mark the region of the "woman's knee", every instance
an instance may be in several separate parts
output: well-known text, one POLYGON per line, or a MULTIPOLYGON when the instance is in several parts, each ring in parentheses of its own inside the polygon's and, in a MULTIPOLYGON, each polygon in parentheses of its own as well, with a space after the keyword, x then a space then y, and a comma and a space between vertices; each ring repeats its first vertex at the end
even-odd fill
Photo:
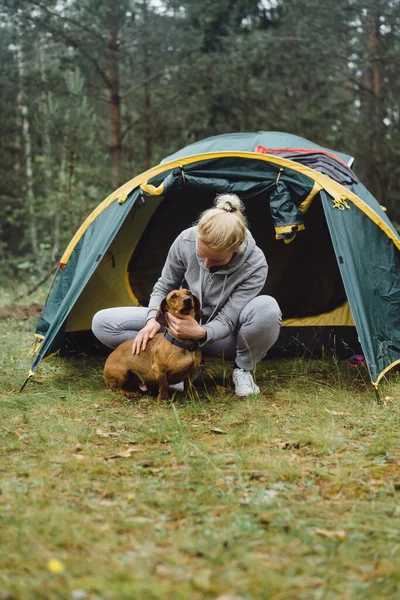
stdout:
POLYGON ((99 311, 93 316, 92 323, 92 332, 98 339, 102 340, 102 339, 107 328, 107 324, 109 324, 109 319, 107 316, 109 312, 109 309, 104 309, 99 311))
POLYGON ((264 314, 268 315, 272 319, 276 320, 280 323, 282 319, 282 313, 279 305, 275 298, 271 296, 259 296, 260 299, 262 299, 262 303, 264 314))
POLYGON ((272 296, 264 295, 260 295, 251 300, 241 313, 241 321, 245 322, 249 320, 258 322, 269 323, 275 322, 280 324, 282 318, 282 314, 278 302, 272 296))

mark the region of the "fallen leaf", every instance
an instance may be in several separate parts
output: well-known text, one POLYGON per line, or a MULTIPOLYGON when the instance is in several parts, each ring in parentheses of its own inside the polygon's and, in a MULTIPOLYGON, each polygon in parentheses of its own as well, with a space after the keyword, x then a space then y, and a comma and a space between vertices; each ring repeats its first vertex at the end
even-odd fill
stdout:
POLYGON ((102 505, 107 506, 112 506, 116 504, 116 501, 107 499, 100 499, 99 503, 102 505))
POLYGON ((210 591, 211 579, 211 570, 209 569, 203 569, 205 570, 201 571, 195 575, 192 581, 193 585, 198 589, 205 592, 210 591))
POLYGON ((161 563, 158 563, 155 567, 155 572, 157 576, 163 579, 165 578, 166 579, 171 578, 172 574, 171 570, 165 565, 161 563))
POLYGON ((324 411, 331 415, 338 416, 353 416, 352 414, 348 412, 340 411, 329 410, 325 408, 324 411))
POLYGON ((280 449, 286 449, 290 448, 299 449, 300 447, 300 442, 296 441, 287 441, 277 440, 273 440, 280 449))
POLYGON ((118 433, 114 432, 104 432, 99 428, 97 429, 96 430, 96 434, 100 437, 105 438, 114 437, 118 437, 119 435, 118 433))
POLYGON ((227 432, 221 429, 216 427, 212 427, 211 430, 211 432, 221 434, 226 434, 227 432))
POLYGON ((16 431, 15 429, 15 435, 21 440, 27 439, 27 436, 25 431, 21 429, 17 429, 16 431))
POLYGON ((388 463, 397 463, 397 461, 396 457, 392 455, 387 454, 384 456, 384 460, 388 463))
POLYGON ((371 479, 370 481, 370 485, 373 486, 378 486, 385 485, 385 481, 380 479, 371 479))
POLYGON ((316 534, 325 537, 332 539, 337 539, 341 541, 343 541, 347 539, 347 535, 345 531, 343 530, 337 530, 335 531, 317 528, 315 531, 316 534))
POLYGON ((62 562, 57 559, 54 558, 49 560, 47 565, 49 570, 50 571, 55 574, 60 574, 64 572, 65 568, 62 562))
POLYGON ((228 393, 230 391, 228 387, 223 386, 219 385, 216 385, 216 391, 223 394, 228 393))
POLYGON ((148 460, 144 461, 142 461, 137 464, 143 468, 151 468, 153 466, 153 462, 148 460))
POLYGON ((130 448, 124 451, 106 456, 105 459, 106 460, 117 458, 129 458, 133 452, 140 452, 141 450, 137 448, 130 448))
POLYGON ((72 453, 72 456, 78 460, 84 460, 86 457, 83 455, 79 453, 72 453))
POLYGON ((308 587, 313 588, 318 588, 324 585, 325 584, 325 580, 319 577, 311 577, 307 582, 308 587))
POLYGON ((250 504, 251 500, 252 499, 248 496, 244 496, 240 501, 240 505, 245 506, 250 504))
POLYGON ((71 599, 74 600, 86 600, 87 596, 87 594, 84 590, 80 589, 75 589, 71 591, 71 599))
POLYGON ((114 498, 115 496, 115 492, 111 491, 105 491, 100 498, 100 500, 109 500, 114 498))
POLYGON ((268 489, 264 491, 263 502, 267 504, 271 503, 278 495, 280 493, 276 490, 272 490, 268 489))
POLYGON ((264 477, 264 473, 252 472, 249 477, 250 481, 255 480, 262 480, 264 477))

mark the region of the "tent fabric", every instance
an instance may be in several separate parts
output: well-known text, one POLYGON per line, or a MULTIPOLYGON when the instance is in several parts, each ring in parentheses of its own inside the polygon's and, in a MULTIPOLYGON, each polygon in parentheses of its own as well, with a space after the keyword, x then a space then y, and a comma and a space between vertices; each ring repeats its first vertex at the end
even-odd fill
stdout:
POLYGON ((330 198, 325 192, 321 192, 321 199, 347 296, 367 362, 372 381, 379 381, 379 375, 388 365, 400 360, 400 270, 399 253, 386 236, 376 235, 376 226, 365 214, 352 208, 341 211, 333 207, 330 198), (371 251, 371 240, 374 240, 372 253, 371 251))
POLYGON ((62 345, 66 320, 86 284, 104 255, 112 240, 118 231, 130 208, 138 198, 139 192, 135 193, 126 204, 121 205, 114 203, 101 213, 78 243, 60 278, 56 287, 45 307, 36 330, 36 334, 45 336, 33 364, 31 370, 35 371, 41 359, 57 351, 62 345))
POLYGON ((213 152, 228 152, 232 151, 247 152, 254 152, 259 145, 269 149, 297 148, 327 151, 334 155, 348 165, 351 166, 354 161, 353 157, 345 153, 334 151, 314 143, 302 137, 284 132, 268 132, 260 131, 255 133, 233 133, 222 135, 213 136, 189 145, 162 160, 162 164, 169 162, 188 156, 194 156, 200 154, 207 154, 213 152))
POLYGON ((193 223, 201 211, 209 207, 216 193, 236 193, 242 198, 254 237, 267 256, 271 269, 264 292, 274 295, 280 303, 291 339, 296 337, 295 330, 334 330, 320 323, 334 324, 335 330, 350 330, 348 312, 340 309, 348 301, 373 384, 377 385, 384 373, 400 361, 400 339, 399 236, 377 201, 356 178, 347 177, 345 185, 339 184, 353 159, 348 155, 323 148, 299 137, 277 132, 259 132, 255 134, 231 134, 209 138, 185 148, 171 156, 170 160, 136 177, 111 195, 85 220, 60 261, 65 268, 45 308, 36 333, 44 337, 32 367, 33 373, 42 359, 64 346, 66 336, 83 334, 90 329, 91 317, 99 309, 122 304, 145 304, 160 271, 171 243, 181 230, 193 223), (301 156, 319 154, 320 150, 333 155, 328 169, 337 169, 333 178, 300 162, 301 156), (260 143, 266 148, 288 149, 285 157, 253 152, 260 143), (303 148, 308 152, 293 154, 293 149, 303 148), (296 326, 303 321, 307 326, 296 326))
POLYGON ((282 149, 268 149, 261 146, 257 146, 254 152, 265 154, 273 154, 301 163, 329 176, 335 181, 344 185, 358 182, 358 179, 350 168, 344 162, 328 152, 319 150, 282 149))

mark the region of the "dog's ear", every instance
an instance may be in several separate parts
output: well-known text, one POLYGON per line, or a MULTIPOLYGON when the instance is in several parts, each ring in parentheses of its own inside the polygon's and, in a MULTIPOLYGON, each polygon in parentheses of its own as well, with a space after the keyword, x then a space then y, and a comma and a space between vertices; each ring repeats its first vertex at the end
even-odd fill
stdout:
POLYGON ((195 314, 195 318, 197 322, 200 322, 202 315, 202 313, 200 303, 197 297, 193 296, 194 306, 195 314))
POLYGON ((167 309, 167 302, 166 297, 161 303, 156 316, 155 318, 158 323, 163 326, 167 327, 166 315, 167 309))

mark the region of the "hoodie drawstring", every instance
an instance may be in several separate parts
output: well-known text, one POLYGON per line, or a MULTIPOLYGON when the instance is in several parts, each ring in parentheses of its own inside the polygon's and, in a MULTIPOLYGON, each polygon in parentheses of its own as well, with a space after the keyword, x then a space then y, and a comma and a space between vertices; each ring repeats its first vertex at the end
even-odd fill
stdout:
MULTIPOLYGON (((210 316, 207 320, 205 324, 206 325, 209 323, 216 312, 218 308, 224 293, 225 287, 226 287, 227 275, 225 275, 223 284, 219 299, 218 300, 217 304, 215 306, 213 311, 210 316)), ((204 273, 204 269, 200 269, 200 305, 202 308, 203 304, 203 291, 204 273)), ((202 320, 201 318, 200 324, 203 325, 202 320)))

